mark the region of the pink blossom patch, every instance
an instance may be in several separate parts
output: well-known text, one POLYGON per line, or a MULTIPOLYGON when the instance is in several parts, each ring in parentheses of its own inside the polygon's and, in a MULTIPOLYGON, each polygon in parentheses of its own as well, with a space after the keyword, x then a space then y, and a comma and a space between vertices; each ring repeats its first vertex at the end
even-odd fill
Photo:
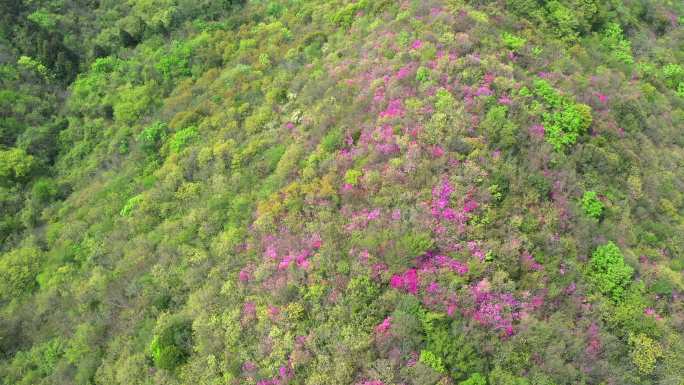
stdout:
POLYGON ((392 325, 391 326, 392 317, 388 317, 383 320, 383 322, 376 326, 375 331, 376 333, 381 334, 386 332, 390 329, 392 325))
POLYGON ((545 134, 545 129, 543 125, 537 124, 532 126, 531 126, 528 131, 529 131, 530 135, 536 138, 543 138, 545 134))
POLYGON ((386 110, 385 110, 380 113, 380 117, 388 117, 390 118, 403 116, 404 112, 403 104, 400 99, 395 99, 390 101, 388 106, 386 110))
POLYGON ((239 273, 238 275, 239 281, 244 283, 248 282, 251 278, 251 274, 245 269, 242 269, 239 273))

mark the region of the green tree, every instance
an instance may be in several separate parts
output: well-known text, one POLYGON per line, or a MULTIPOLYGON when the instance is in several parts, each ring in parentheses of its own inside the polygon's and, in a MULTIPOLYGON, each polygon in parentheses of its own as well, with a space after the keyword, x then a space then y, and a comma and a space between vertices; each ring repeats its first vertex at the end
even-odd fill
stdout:
POLYGON ((4 150, 0 149, 0 180, 8 181, 12 180, 16 181, 27 178, 36 166, 36 162, 33 156, 27 153, 23 149, 15 148, 10 148, 12 149, 4 150))
POLYGON ((9 300, 20 297, 33 291, 37 286, 36 278, 41 269, 42 253, 36 247, 21 247, 1 255, 0 258, 0 300, 9 300))
POLYGON ((624 262, 624 258, 619 248, 612 241, 606 244, 598 247, 594 252, 590 261, 590 273, 597 288, 600 292, 617 302, 622 299, 628 285, 630 284, 634 269, 624 262))
POLYGON ((149 351, 156 367, 168 370, 173 370, 180 365, 184 363, 190 355, 192 347, 192 332, 191 321, 180 316, 173 316, 163 315, 157 322, 156 332, 152 341, 149 347, 149 351))
POLYGON ((604 206, 602 202, 598 198, 598 194, 594 191, 587 191, 583 194, 581 202, 582 207, 586 215, 596 219, 600 218, 603 212, 604 206))

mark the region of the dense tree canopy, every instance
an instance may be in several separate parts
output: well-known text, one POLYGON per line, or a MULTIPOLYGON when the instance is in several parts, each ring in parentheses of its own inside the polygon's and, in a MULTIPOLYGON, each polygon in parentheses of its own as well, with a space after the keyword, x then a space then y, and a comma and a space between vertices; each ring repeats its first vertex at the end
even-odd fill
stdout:
POLYGON ((440 385, 684 384, 684 2, 664 0, 401 0, 127 0, 8 0, 0 2, 0 384, 63 384, 440 385))

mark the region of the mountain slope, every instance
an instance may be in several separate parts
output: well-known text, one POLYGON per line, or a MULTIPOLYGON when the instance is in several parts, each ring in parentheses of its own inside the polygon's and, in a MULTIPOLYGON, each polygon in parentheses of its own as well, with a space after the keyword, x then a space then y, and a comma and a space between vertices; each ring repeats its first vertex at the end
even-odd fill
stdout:
POLYGON ((271 384, 680 384, 684 374, 684 208, 684 90, 682 4, 665 1, 376 1, 190 2, 170 0, 141 0, 124 3, 30 2, 14 5, 26 24, 3 21, 3 92, 24 92, 27 108, 4 103, 1 157, 3 221, 0 266, 0 376, 6 384, 128 384, 132 383, 271 384), (33 41, 57 39, 68 60, 37 53, 33 41))

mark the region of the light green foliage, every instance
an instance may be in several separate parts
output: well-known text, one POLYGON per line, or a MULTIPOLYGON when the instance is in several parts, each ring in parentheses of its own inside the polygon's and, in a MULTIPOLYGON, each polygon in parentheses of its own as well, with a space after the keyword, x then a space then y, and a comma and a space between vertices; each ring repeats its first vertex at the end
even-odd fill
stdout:
POLYGON ((26 56, 21 56, 17 62, 18 65, 28 70, 35 72, 43 78, 47 80, 50 76, 49 72, 46 66, 39 61, 33 58, 26 56))
POLYGON ((360 0, 354 3, 350 3, 345 6, 329 17, 333 23, 345 28, 349 28, 353 22, 355 17, 358 12, 367 8, 368 6, 368 0, 360 0))
POLYGON ((435 107, 437 111, 446 113, 450 111, 454 108, 455 104, 455 100, 452 94, 447 90, 441 87, 436 93, 435 107))
POLYGON ((271 64, 271 60, 268 54, 266 53, 262 53, 261 55, 260 53, 258 60, 260 64, 264 67, 269 67, 271 64))
POLYGON ((682 85, 684 82, 684 67, 679 64, 671 63, 666 65, 662 69, 662 76, 665 80, 666 85, 671 88, 679 90, 679 89, 684 87, 682 85))
POLYGON ((250 133, 255 133, 264 130, 271 120, 272 118, 272 111, 268 106, 264 106, 259 108, 251 115, 245 119, 244 128, 250 133))
POLYGON ((560 108, 564 102, 562 96, 553 88, 549 82, 543 79, 540 79, 534 82, 534 90, 537 96, 541 97, 547 105, 548 105, 552 108, 560 108))
POLYGON ((363 175, 361 171, 353 169, 349 169, 345 174, 344 179, 345 183, 349 184, 353 186, 357 185, 359 181, 359 178, 363 175))
POLYGON ((157 32, 163 32, 170 29, 175 21, 178 20, 179 9, 175 4, 176 2, 172 0, 134 0, 130 2, 132 6, 133 14, 143 21, 146 26, 157 32))
POLYGON ((679 383, 683 366, 682 312, 673 297, 682 290, 682 138, 678 124, 683 118, 684 77, 679 46, 683 8, 677 1, 519 0, 484 1, 296 0, 129 0, 123 1, 19 0, 0 4, 0 384, 154 385, 287 384, 386 384, 535 385, 679 383), (602 246, 590 256, 599 239, 619 239, 630 249, 602 246), (647 255, 636 280, 629 265, 631 256, 647 255), (403 113, 390 121, 380 111, 400 102, 403 113), (549 144, 537 142, 543 123, 549 144), (487 88, 491 96, 472 97, 487 88))
POLYGON ((21 247, 0 255, 0 300, 5 301, 14 299, 29 293, 37 286, 36 278, 41 268, 42 254, 37 248, 31 247, 21 247))
POLYGON ((420 362, 429 367, 440 373, 445 373, 446 369, 443 362, 441 358, 434 353, 428 350, 422 350, 420 354, 420 359, 419 357, 420 362))
POLYGON ((367 276, 359 276, 351 279, 348 284, 345 292, 346 296, 345 302, 346 306, 345 312, 349 315, 352 324, 356 327, 371 327, 377 324, 380 320, 379 310, 375 304, 381 292, 379 286, 367 276))
POLYGON ((506 47, 512 50, 518 50, 525 46, 527 40, 521 37, 515 35, 508 32, 504 32, 501 36, 501 38, 506 47))
POLYGON ((522 86, 518 92, 518 93, 520 96, 525 97, 533 96, 533 95, 529 88, 525 86, 522 86))
POLYGON ((169 147, 171 151, 177 153, 181 151, 185 147, 198 137, 197 127, 193 126, 189 126, 177 132, 173 135, 169 141, 169 147))
POLYGON ((95 73, 101 74, 110 73, 122 69, 124 62, 117 58, 110 56, 95 59, 91 66, 91 71, 95 73))
POLYGON ((530 385, 530 381, 524 377, 521 377, 512 373, 505 369, 500 366, 496 366, 489 374, 488 378, 489 380, 489 385, 530 385))
POLYGON ((602 202, 598 198, 598 194, 594 191, 586 191, 582 197, 581 203, 585 214, 593 218, 599 219, 603 212, 604 206, 602 202))
POLYGON ((609 23, 604 32, 604 37, 603 39, 604 43, 607 47, 618 60, 626 64, 631 64, 635 62, 632 55, 632 50, 630 41, 624 38, 622 29, 620 25, 616 23, 609 23))
POLYGON ((36 166, 34 157, 26 153, 23 149, 16 148, 12 148, 7 150, 0 149, 0 186, 10 180, 19 180, 27 177, 36 166))
POLYGON ((407 47, 410 42, 410 38, 411 38, 410 34, 406 31, 401 31, 397 36, 397 43, 402 47, 407 47))
POLYGON ((634 364, 640 372, 647 375, 652 373, 656 366, 657 360, 663 356, 663 350, 660 344, 642 333, 637 335, 630 335, 629 341, 632 346, 631 357, 634 364))
POLYGON ((51 30, 55 28, 60 21, 61 17, 60 15, 48 12, 44 9, 40 9, 28 15, 27 19, 37 24, 41 27, 47 30, 51 30))
POLYGON ((125 217, 130 216, 134 209, 141 203, 143 199, 142 195, 136 195, 128 200, 121 210, 119 214, 123 217, 125 217))
POLYGON ((626 289, 630 283, 634 269, 624 262, 624 258, 619 248, 612 241, 606 244, 598 247, 592 255, 590 262, 590 273, 597 288, 601 293, 607 296, 617 303, 622 299, 626 289))
POLYGON ((578 30, 580 26, 580 23, 572 9, 569 8, 559 1, 554 0, 547 2, 547 7, 549 20, 554 24, 554 31, 557 36, 565 40, 570 41, 576 40, 579 36, 578 30))
POLYGON ((162 75, 166 80, 178 78, 191 75, 190 62, 193 52, 193 46, 189 43, 185 43, 177 41, 172 41, 170 49, 164 49, 163 54, 155 66, 155 67, 162 75))
POLYGON ((459 383, 459 385, 487 385, 486 378, 479 373, 474 373, 466 380, 459 383))
POLYGON ((429 81, 430 79, 430 72, 428 68, 422 66, 417 69, 416 74, 416 81, 417 81, 421 83, 425 83, 429 81))
POLYGON ((121 88, 118 94, 118 98, 113 107, 113 111, 115 119, 123 124, 131 124, 138 120, 153 104, 154 90, 156 84, 151 83, 139 86, 135 86, 128 84, 121 88))
POLYGON ((556 151, 560 151, 569 146, 575 144, 579 137, 588 129, 592 122, 591 108, 585 104, 575 103, 560 95, 546 80, 540 79, 535 82, 535 93, 544 100, 550 110, 542 114, 543 121, 547 141, 552 145, 556 151))

